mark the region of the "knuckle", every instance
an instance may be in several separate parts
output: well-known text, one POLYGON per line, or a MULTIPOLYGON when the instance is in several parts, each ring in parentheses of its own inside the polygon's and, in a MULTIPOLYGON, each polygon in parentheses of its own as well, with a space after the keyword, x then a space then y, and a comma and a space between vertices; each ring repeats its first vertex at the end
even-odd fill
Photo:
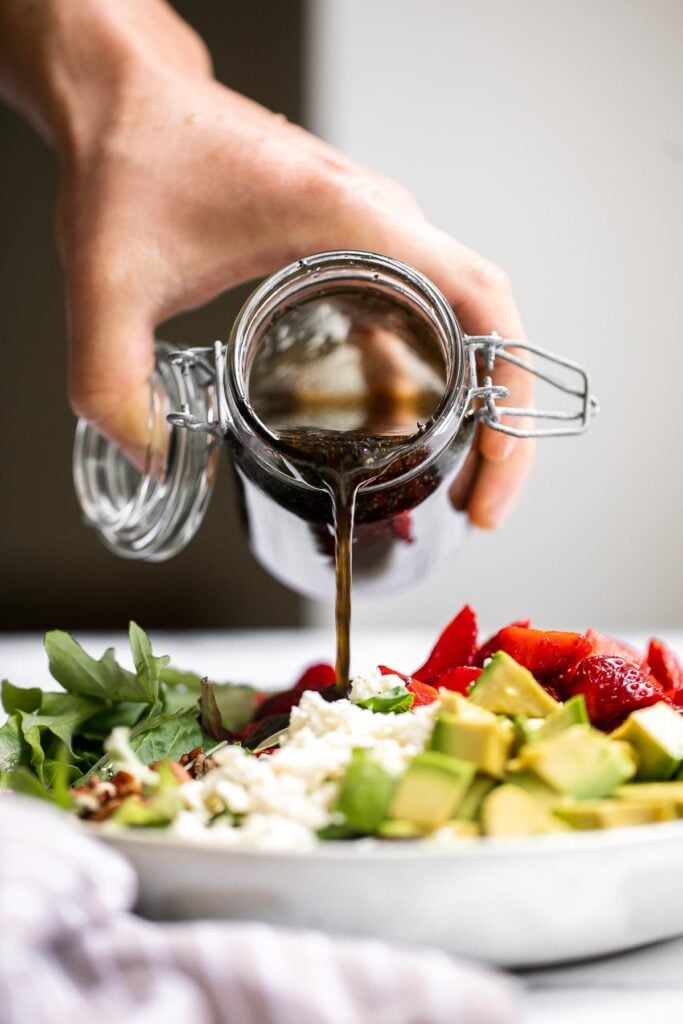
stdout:
POLYGON ((489 291, 511 293, 512 289, 509 275, 505 270, 493 262, 482 256, 475 255, 470 264, 470 273, 474 284, 478 287, 489 291))

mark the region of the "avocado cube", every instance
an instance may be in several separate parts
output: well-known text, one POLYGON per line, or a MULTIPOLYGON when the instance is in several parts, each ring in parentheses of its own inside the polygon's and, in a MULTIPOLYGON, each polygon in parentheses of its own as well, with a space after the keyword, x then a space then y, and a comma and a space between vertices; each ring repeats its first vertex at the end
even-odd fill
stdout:
POLYGON ((518 759, 519 769, 531 771, 554 790, 582 799, 600 798, 611 795, 615 788, 634 776, 636 769, 635 757, 628 744, 612 740, 604 734, 586 725, 576 724, 549 739, 529 744, 522 749, 518 759))
POLYGON ((393 777, 364 749, 356 749, 341 781, 336 810, 344 815, 345 823, 348 828, 360 834, 373 834, 386 816, 395 783, 393 777))
POLYGON ((566 831, 568 827, 561 821, 545 806, 522 788, 511 784, 505 784, 494 789, 483 802, 481 814, 481 821, 484 834, 491 836, 519 836, 545 834, 566 831))
POLYGON ((493 778, 486 775, 477 775, 472 781, 455 814, 455 821, 474 821, 478 819, 483 801, 496 784, 493 778))
POLYGON ((475 765, 453 758, 436 751, 424 751, 412 760, 402 778, 398 781, 389 809, 389 818, 411 822, 419 828, 428 831, 435 829, 453 817, 475 773, 475 765))
POLYGON ((566 798, 548 785, 532 772, 525 771, 516 774, 510 775, 507 781, 511 785, 518 786, 530 795, 539 803, 551 811, 566 798))
POLYGON ((607 799, 603 800, 589 800, 568 804, 564 804, 556 809, 555 814, 575 829, 606 829, 636 826, 670 820, 676 816, 670 805, 656 801, 632 801, 620 799, 607 799))
POLYGON ((500 651, 495 653, 474 684, 468 697, 470 701, 495 713, 511 716, 520 715, 543 718, 560 709, 561 705, 548 694, 527 669, 520 665, 504 652, 500 651))
POLYGON ((613 734, 614 738, 628 742, 635 750, 638 763, 636 779, 654 781, 670 779, 675 773, 683 759, 683 716, 663 701, 632 712, 624 722, 613 734))
POLYGON ((422 830, 412 822, 398 819, 396 820, 388 820, 381 822, 377 829, 376 834, 382 838, 389 839, 412 839, 419 838, 424 834, 422 830))
POLYGON ((560 706, 558 710, 548 716, 535 733, 533 738, 539 740, 547 739, 576 724, 590 724, 583 694, 577 694, 560 706))
POLYGON ((683 782, 677 781, 670 781, 666 782, 638 782, 626 784, 617 788, 612 795, 616 798, 628 800, 632 802, 642 801, 648 803, 655 801, 671 806, 678 817, 683 817, 683 782))
POLYGON ((478 770, 496 778, 504 777, 506 761, 513 741, 513 728, 507 720, 500 720, 491 712, 472 704, 461 695, 455 704, 456 714, 443 712, 437 718, 429 745, 430 749, 444 753, 461 760, 472 762, 478 770))

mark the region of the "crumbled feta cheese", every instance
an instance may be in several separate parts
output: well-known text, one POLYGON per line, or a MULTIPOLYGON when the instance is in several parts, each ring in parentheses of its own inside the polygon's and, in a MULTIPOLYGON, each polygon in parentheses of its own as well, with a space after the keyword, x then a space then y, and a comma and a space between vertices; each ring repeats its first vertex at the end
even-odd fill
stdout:
POLYGON ((351 682, 350 693, 350 700, 354 702, 366 700, 374 696, 384 694, 396 687, 406 685, 400 676, 393 674, 383 675, 378 667, 366 674, 354 677, 351 682))
MULTIPOLYGON (((393 775, 400 775, 414 756, 425 748, 439 708, 439 702, 404 713, 377 713, 346 700, 327 702, 315 691, 305 691, 298 707, 292 710, 289 729, 280 739, 280 747, 271 754, 258 757, 236 744, 223 748, 212 756, 217 766, 200 779, 185 783, 181 788, 186 811, 180 814, 171 827, 175 833, 191 839, 200 834, 234 846, 276 849, 304 849, 317 843, 316 832, 335 821, 335 808, 340 783, 355 748, 367 748, 384 768, 393 775)), ((395 686, 399 677, 381 677, 393 681, 395 686)))

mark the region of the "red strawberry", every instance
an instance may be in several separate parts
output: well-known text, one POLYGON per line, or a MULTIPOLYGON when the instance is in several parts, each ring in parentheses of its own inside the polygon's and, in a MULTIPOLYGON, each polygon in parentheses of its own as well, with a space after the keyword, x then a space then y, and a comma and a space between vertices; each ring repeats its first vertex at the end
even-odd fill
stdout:
POLYGON ((301 691, 311 689, 318 690, 323 689, 330 685, 334 685, 336 681, 336 673, 334 667, 328 663, 316 663, 307 668, 296 683, 294 688, 301 691))
POLYGON ((630 645, 612 638, 590 628, 585 632, 585 639, 591 644, 591 654, 618 657, 640 666, 644 663, 643 655, 630 645))
POLYGON ((683 666, 674 651, 663 641, 656 639, 651 639, 648 646, 646 662, 652 674, 665 690, 674 691, 683 690, 683 666))
MULTIPOLYGON (((500 635, 505 630, 500 630, 486 641, 477 651, 474 660, 474 664, 480 666, 497 651, 501 649, 500 642, 500 635)), ((508 629, 512 626, 523 628, 528 628, 530 624, 530 620, 517 620, 504 629, 508 629)))
POLYGON ((401 679, 405 682, 409 680, 410 677, 401 673, 394 669, 384 665, 379 665, 378 668, 382 676, 391 675, 395 675, 401 679))
POLYGON ((559 675, 565 672, 591 653, 590 643, 579 633, 539 630, 515 626, 508 626, 497 635, 498 649, 504 651, 520 664, 525 667, 537 678, 542 679, 559 675))
POLYGON ((475 613, 470 606, 466 605, 445 628, 439 637, 427 660, 422 667, 413 673, 413 677, 424 682, 430 683, 447 669, 458 666, 472 665, 477 646, 477 622, 475 613))
POLYGON ((572 694, 583 693, 590 722, 602 728, 608 728, 632 711, 667 699, 659 683, 637 666, 623 658, 599 655, 585 658, 577 668, 571 684, 572 694))
POLYGON ((413 708, 431 704, 438 699, 438 692, 434 687, 416 679, 410 679, 405 686, 409 692, 413 694, 413 708))
POLYGON ((288 689, 274 694, 259 704, 253 720, 259 721, 272 715, 289 713, 293 707, 298 706, 303 692, 307 690, 314 690, 319 691, 334 684, 336 680, 335 668, 330 663, 317 663, 306 669, 295 685, 288 689))
POLYGON ((474 682, 482 672, 481 668, 470 666, 459 666, 447 670, 433 680, 432 685, 436 688, 444 688, 451 691, 466 695, 474 682))

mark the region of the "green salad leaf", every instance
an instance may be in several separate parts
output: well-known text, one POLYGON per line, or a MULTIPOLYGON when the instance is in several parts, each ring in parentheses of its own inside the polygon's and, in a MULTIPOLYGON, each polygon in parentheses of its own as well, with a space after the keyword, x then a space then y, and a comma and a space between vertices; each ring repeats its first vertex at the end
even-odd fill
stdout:
POLYGON ((397 685, 386 692, 382 694, 378 694, 364 700, 354 702, 359 706, 377 712, 387 712, 400 713, 409 710, 412 706, 414 698, 413 695, 405 686, 397 685))
POLYGON ((205 738, 195 712, 187 711, 172 715, 162 714, 149 719, 146 723, 140 723, 140 727, 147 726, 143 731, 131 735, 130 745, 140 759, 146 764, 163 759, 177 760, 185 753, 205 744, 205 738))
MULTIPOLYGON (((129 635, 134 673, 117 663, 113 649, 108 649, 98 661, 92 657, 68 634, 57 629, 46 634, 44 643, 51 673, 62 688, 61 692, 18 687, 4 680, 1 689, 2 706, 9 718, 0 728, 0 787, 20 788, 62 803, 70 785, 109 765, 110 757, 104 750, 106 740, 119 726, 130 730, 130 747, 143 763, 176 758, 196 747, 211 745, 212 737, 202 727, 200 707, 201 680, 198 675, 171 667, 167 656, 156 656, 145 632, 131 621, 129 635)), ((256 706, 256 691, 250 686, 211 683, 205 684, 212 696, 221 728, 229 732, 249 721, 256 706)))
POLYGON ((29 750, 23 735, 21 719, 18 714, 13 714, 0 728, 0 786, 8 785, 8 778, 20 764, 29 762, 29 750))
POLYGON ((55 679, 66 691, 88 697, 96 697, 108 702, 123 701, 138 701, 149 702, 145 686, 134 674, 123 668, 116 662, 113 649, 109 648, 98 662, 90 657, 72 636, 62 631, 54 630, 46 634, 44 644, 49 661, 50 672, 55 679))

